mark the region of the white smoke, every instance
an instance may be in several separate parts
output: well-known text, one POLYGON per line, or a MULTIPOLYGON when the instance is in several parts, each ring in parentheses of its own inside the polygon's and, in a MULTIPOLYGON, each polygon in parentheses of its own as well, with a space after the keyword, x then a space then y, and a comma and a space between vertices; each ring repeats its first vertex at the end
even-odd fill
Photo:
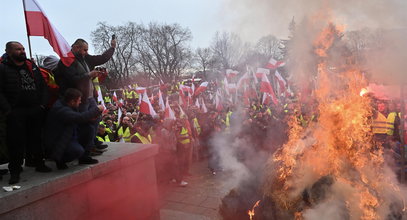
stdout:
POLYGON ((332 22, 346 25, 348 30, 357 30, 365 27, 374 28, 402 28, 407 26, 407 13, 405 13, 407 6, 407 2, 403 0, 340 0, 342 1, 334 0, 223 0, 223 7, 219 15, 225 29, 240 34, 245 41, 258 40, 262 36, 271 34, 281 38, 287 38, 289 34, 288 30, 288 26, 294 16, 298 25, 305 17, 318 16, 322 13, 331 13, 332 22))

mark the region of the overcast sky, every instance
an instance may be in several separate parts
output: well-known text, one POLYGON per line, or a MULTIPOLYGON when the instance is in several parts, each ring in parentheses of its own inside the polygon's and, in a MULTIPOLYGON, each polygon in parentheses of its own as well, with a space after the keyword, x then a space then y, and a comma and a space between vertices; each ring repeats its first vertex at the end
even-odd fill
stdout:
MULTIPOLYGON (((47 15, 49 19, 70 44, 77 38, 83 38, 91 43, 90 32, 95 30, 98 22, 105 21, 111 25, 120 25, 130 21, 147 24, 150 22, 169 23, 179 23, 182 27, 187 27, 192 31, 193 37, 191 44, 192 47, 208 47, 215 32, 222 29, 221 24, 218 20, 221 7, 221 0, 115 0, 111 1, 99 0, 71 0, 67 1, 57 0, 36 0, 40 5, 47 15)), ((2 21, 0 24, 0 49, 2 54, 6 42, 13 40, 22 42, 26 49, 28 55, 28 44, 26 33, 22 1, 20 0, 1 0, 0 9, 0 13, 2 21)), ((54 53, 46 40, 42 37, 31 37, 31 41, 33 54, 39 54, 48 55, 54 53)), ((93 49, 90 44, 90 53, 93 49)))

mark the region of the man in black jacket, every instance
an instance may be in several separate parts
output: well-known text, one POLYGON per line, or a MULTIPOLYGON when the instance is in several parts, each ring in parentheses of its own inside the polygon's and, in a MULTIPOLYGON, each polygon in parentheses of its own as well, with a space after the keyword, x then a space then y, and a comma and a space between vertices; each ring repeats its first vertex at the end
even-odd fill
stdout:
MULTIPOLYGON (((88 43, 82 39, 77 39, 72 46, 71 52, 75 55, 75 60, 68 66, 64 65, 60 60, 56 73, 56 77, 57 83, 60 87, 60 94, 62 94, 69 88, 76 88, 83 94, 82 98, 82 102, 79 108, 79 112, 85 112, 93 108, 97 105, 94 95, 94 86, 92 80, 100 74, 98 70, 93 70, 95 66, 106 63, 113 55, 116 45, 114 38, 111 42, 111 47, 101 55, 93 56, 88 54, 88 43)), ((98 121, 90 122, 79 124, 79 143, 85 148, 85 152, 82 158, 80 158, 80 162, 92 161, 93 160, 90 156, 90 152, 93 147, 95 147, 95 143, 98 121)))
MULTIPOLYGON (((65 91, 64 97, 56 101, 49 113, 46 121, 45 130, 45 146, 48 157, 56 161, 58 169, 66 169, 67 167, 66 163, 82 157, 85 148, 78 142, 78 125, 87 122, 94 120, 103 110, 103 106, 99 105, 92 108, 84 112, 79 112, 78 108, 81 102, 82 93, 76 89, 70 88, 65 91)), ((83 164, 93 164, 99 162, 93 159, 84 161, 80 160, 79 162, 83 164)))
POLYGON ((44 157, 41 142, 41 137, 42 125, 44 114, 44 108, 48 101, 47 88, 39 70, 35 64, 26 58, 25 48, 18 42, 13 41, 6 44, 6 54, 3 58, 0 64, 0 109, 1 113, 6 115, 7 136, 6 139, 9 155, 9 168, 11 176, 9 183, 14 184, 19 181, 25 152, 29 152, 33 158, 33 162, 38 172, 51 172, 50 168, 45 166, 43 158, 44 157))

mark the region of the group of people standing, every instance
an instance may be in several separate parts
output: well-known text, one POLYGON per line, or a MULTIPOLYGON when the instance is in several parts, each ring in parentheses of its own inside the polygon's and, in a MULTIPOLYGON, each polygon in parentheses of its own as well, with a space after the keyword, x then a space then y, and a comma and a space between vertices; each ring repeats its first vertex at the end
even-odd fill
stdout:
POLYGON ((98 105, 93 95, 94 87, 92 81, 100 72, 94 69, 95 65, 100 65, 108 61, 113 55, 116 45, 116 40, 111 40, 111 48, 101 55, 93 56, 88 54, 88 43, 82 39, 78 39, 73 43, 71 51, 75 56, 69 66, 51 56, 43 62, 50 64, 47 68, 41 69, 31 60, 27 59, 24 46, 19 42, 11 41, 6 44, 5 53, 1 58, 0 65, 0 95, 1 139, 3 158, 7 158, 10 175, 9 184, 14 184, 20 182, 20 175, 23 170, 23 166, 33 166, 37 172, 52 172, 51 168, 45 165, 44 158, 55 160, 58 169, 67 169, 66 163, 73 160, 78 159, 80 164, 93 164, 99 162, 90 156, 91 149, 98 146, 102 148, 106 147, 103 143, 96 141, 96 132, 98 121, 103 110, 102 106, 98 105), (49 92, 50 88, 45 81, 43 75, 48 71, 52 71, 59 88, 57 97, 52 97, 49 92))

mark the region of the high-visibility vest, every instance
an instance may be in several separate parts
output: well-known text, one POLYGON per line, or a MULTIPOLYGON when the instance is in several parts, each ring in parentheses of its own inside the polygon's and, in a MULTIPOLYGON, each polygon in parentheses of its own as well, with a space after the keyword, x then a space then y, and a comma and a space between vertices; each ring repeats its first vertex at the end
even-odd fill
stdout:
POLYGON ((225 123, 226 127, 230 127, 230 116, 231 116, 233 112, 231 111, 230 111, 226 114, 226 118, 225 123))
POLYGON ((373 121, 373 133, 376 134, 387 134, 391 133, 391 135, 394 131, 394 123, 395 115, 391 114, 389 114, 387 118, 381 113, 379 112, 378 111, 377 116, 373 121))
POLYGON ((118 135, 121 136, 122 136, 123 140, 126 142, 131 142, 131 135, 129 127, 127 127, 123 132, 123 127, 121 126, 118 131, 118 135))
POLYGON ((266 113, 270 115, 271 117, 272 113, 270 108, 267 108, 266 113))
POLYGON ((398 113, 396 112, 392 112, 388 114, 387 120, 389 127, 387 134, 391 136, 394 134, 394 128, 395 128, 394 126, 395 120, 398 115, 398 113))
POLYGON ((179 143, 183 144, 187 144, 191 142, 190 141, 188 131, 185 127, 182 127, 180 134, 180 138, 179 143))
POLYGON ((99 77, 95 77, 92 81, 93 81, 94 89, 95 87, 96 91, 99 91, 100 89, 100 84, 98 78, 99 77))
POLYGON ((196 117, 193 119, 193 123, 194 127, 196 130, 199 136, 201 133, 201 128, 199 124, 198 120, 196 117))
POLYGON ((151 135, 148 135, 147 138, 143 136, 137 132, 132 136, 137 136, 143 145, 144 144, 151 144, 152 142, 152 140, 151 135))
POLYGON ((104 139, 103 137, 97 135, 96 137, 99 141, 104 142, 110 142, 109 136, 107 134, 104 139))
POLYGON ((111 100, 112 99, 108 96, 105 96, 104 99, 105 102, 108 103, 112 103, 111 100))

